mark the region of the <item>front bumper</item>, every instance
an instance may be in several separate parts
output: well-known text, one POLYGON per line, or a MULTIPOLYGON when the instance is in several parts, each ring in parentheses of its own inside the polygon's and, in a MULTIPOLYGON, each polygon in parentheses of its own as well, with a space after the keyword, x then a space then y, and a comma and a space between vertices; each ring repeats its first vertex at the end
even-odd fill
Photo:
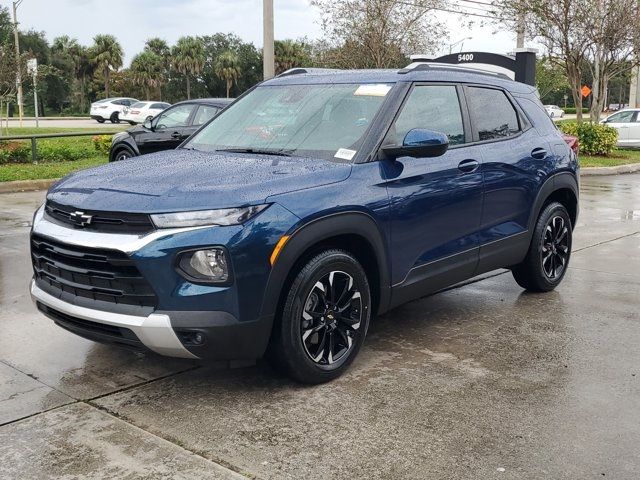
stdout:
MULTIPOLYGON (((30 291, 34 303, 46 306, 56 312, 56 315, 48 314, 40 307, 41 311, 58 323, 63 316, 58 313, 73 319, 79 319, 100 324, 104 324, 132 331, 142 344, 149 349, 162 355, 185 358, 199 358, 183 346, 173 329, 168 315, 153 313, 145 317, 101 311, 67 303, 40 289, 32 279, 30 291)), ((76 326, 75 333, 90 337, 95 340, 99 339, 94 329, 80 327, 76 326)))

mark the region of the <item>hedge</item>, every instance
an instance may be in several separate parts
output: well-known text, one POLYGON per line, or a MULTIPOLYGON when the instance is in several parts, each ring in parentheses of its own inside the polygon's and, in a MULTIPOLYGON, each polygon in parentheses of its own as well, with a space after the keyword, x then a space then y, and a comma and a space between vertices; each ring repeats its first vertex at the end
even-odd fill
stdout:
MULTIPOLYGON (((38 161, 49 162, 53 162, 76 161, 85 159, 99 157, 108 154, 111 143, 111 135, 101 135, 92 138, 92 142, 87 139, 83 140, 77 139, 64 138, 52 140, 39 140, 37 143, 37 153, 38 161)), ((0 164, 21 163, 30 163, 32 159, 31 156, 31 146, 30 142, 20 141, 2 141, 0 144, 0 164)))
MULTIPOLYGON (((575 114, 577 113, 577 109, 574 107, 567 107, 563 109, 566 114, 575 114)), ((582 110, 583 114, 587 114, 589 113, 589 109, 587 108, 583 108, 582 110)))
POLYGON ((575 122, 567 122, 558 125, 561 131, 566 134, 578 137, 581 153, 588 155, 597 155, 606 156, 610 155, 616 146, 618 137, 617 129, 604 125, 585 122, 579 124, 575 122))

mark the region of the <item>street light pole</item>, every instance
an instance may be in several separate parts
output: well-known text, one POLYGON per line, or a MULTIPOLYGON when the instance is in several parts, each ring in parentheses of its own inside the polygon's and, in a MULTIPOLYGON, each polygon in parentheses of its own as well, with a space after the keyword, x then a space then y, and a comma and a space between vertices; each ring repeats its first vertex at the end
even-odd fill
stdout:
POLYGON ((265 80, 275 76, 274 40, 274 23, 273 0, 263 0, 263 75, 265 80))
POLYGON ((23 98, 22 81, 20 67, 20 56, 19 37, 17 15, 17 9, 23 0, 18 0, 13 2, 14 39, 16 54, 16 74, 17 96, 17 100, 19 112, 19 124, 21 128, 23 125, 23 98))

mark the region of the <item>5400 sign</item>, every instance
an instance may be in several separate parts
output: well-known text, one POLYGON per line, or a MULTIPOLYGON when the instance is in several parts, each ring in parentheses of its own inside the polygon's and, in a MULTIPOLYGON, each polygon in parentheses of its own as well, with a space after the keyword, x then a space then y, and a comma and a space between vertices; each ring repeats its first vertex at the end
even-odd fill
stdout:
POLYGON ((463 54, 459 54, 457 58, 458 60, 458 62, 472 62, 474 59, 474 54, 472 53, 465 53, 463 54))

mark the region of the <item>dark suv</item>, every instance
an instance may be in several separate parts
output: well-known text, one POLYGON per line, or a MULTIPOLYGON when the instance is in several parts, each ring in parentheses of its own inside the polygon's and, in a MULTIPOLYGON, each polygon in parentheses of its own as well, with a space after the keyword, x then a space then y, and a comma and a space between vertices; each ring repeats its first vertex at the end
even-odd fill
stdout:
POLYGON ((497 75, 438 64, 417 63, 401 70, 353 71, 295 70, 258 85, 193 135, 181 148, 75 173, 54 185, 35 216, 31 238, 34 277, 30 291, 39 309, 64 328, 90 339, 152 350, 161 354, 188 358, 253 359, 265 355, 295 379, 311 383, 328 381, 345 371, 362 346, 372 317, 396 306, 490 270, 508 267, 521 287, 538 292, 553 290, 567 271, 578 208, 578 162, 541 105, 534 88, 497 75))
POLYGON ((109 161, 118 161, 140 155, 176 148, 192 134, 211 119, 232 102, 232 99, 209 98, 184 101, 171 106, 143 124, 129 129, 124 132, 118 133, 113 136, 109 157, 109 161))

